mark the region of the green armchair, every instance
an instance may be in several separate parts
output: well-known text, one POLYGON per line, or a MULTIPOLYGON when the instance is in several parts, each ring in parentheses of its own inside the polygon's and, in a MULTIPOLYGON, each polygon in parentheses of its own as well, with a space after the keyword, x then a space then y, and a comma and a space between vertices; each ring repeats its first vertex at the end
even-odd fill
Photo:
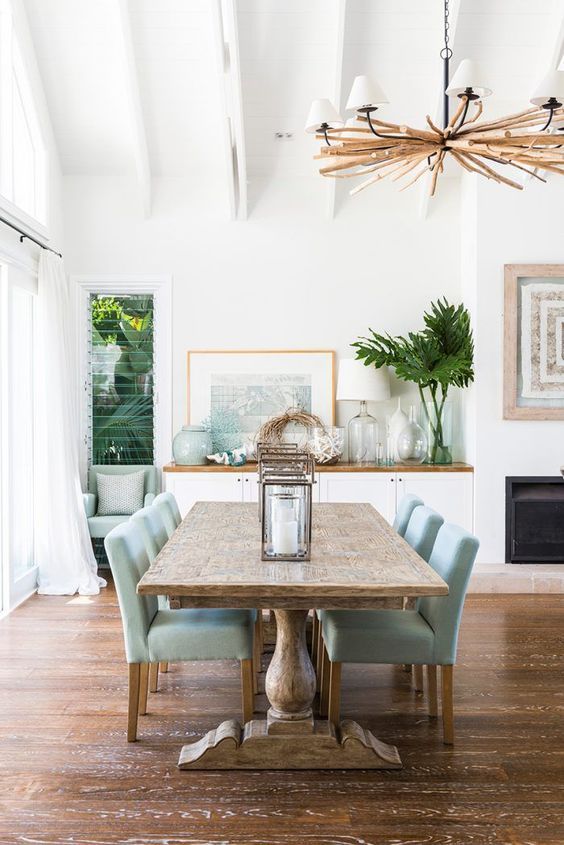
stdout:
POLYGON ((129 519, 128 515, 117 514, 113 515, 97 515, 97 473, 102 473, 108 475, 123 475, 144 470, 145 474, 144 489, 144 507, 150 506, 158 492, 158 479, 156 467, 145 465, 92 465, 88 472, 88 492, 82 495, 89 528, 91 539, 104 538, 117 525, 125 522, 129 519))

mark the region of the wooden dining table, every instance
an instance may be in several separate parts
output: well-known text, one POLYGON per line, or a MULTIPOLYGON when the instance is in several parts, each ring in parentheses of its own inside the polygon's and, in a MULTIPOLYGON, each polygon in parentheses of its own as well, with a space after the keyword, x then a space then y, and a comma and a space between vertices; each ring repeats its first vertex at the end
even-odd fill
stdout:
POLYGON ((276 618, 276 648, 266 674, 265 690, 270 706, 266 719, 254 719, 241 726, 236 719, 227 719, 199 740, 183 746, 178 764, 180 769, 329 769, 400 768, 402 764, 397 747, 382 742, 355 721, 346 719, 337 724, 314 718, 313 709, 317 681, 306 643, 306 622, 310 609, 371 609, 384 598, 448 595, 448 586, 370 504, 314 504, 311 560, 299 562, 261 561, 259 524, 256 505, 230 502, 197 502, 140 580, 137 590, 141 594, 168 595, 171 608, 272 608, 276 618))

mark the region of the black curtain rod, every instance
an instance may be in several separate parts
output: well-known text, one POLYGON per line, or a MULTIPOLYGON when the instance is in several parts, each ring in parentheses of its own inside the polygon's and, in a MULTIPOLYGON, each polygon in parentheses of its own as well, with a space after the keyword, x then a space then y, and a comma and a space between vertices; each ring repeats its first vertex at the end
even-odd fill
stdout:
POLYGON ((25 232, 9 221, 4 218, 0 216, 0 221, 13 229, 20 234, 20 243, 24 241, 24 239, 29 239, 43 249, 49 251, 62 258, 62 254, 53 249, 25 232))

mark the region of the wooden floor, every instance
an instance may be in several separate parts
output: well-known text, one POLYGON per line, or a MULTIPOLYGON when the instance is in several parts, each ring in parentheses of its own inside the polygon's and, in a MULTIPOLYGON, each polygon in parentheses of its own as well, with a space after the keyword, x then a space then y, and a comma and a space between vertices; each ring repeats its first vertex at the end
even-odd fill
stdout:
MULTIPOLYGON (((0 843, 123 844, 260 845, 466 845, 564 845, 564 596, 475 596, 468 598, 461 634, 456 694, 457 743, 453 750, 442 745, 439 726, 428 719, 422 701, 411 691, 407 676, 401 669, 382 667, 345 667, 343 673, 343 717, 354 716, 386 741, 398 743, 405 767, 401 772, 276 772, 224 773, 178 772, 176 765, 180 746, 226 717, 239 715, 239 675, 236 663, 176 665, 161 679, 162 691, 149 697, 150 714, 140 718, 140 742, 126 744, 126 671, 115 591, 110 587, 96 598, 34 597, 0 624, 0 843)), ((257 697, 257 711, 265 712, 264 695, 257 697)))

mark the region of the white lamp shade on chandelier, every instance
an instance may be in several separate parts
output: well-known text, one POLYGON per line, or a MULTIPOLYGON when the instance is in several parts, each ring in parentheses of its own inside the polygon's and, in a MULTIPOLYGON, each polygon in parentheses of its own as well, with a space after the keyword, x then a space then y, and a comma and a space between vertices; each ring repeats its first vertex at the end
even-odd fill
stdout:
POLYGON ((486 86, 482 68, 479 63, 469 59, 463 59, 460 63, 446 91, 450 97, 464 95, 467 89, 471 88, 475 94, 482 98, 486 97, 492 94, 492 89, 486 86))
POLYGON ((367 106, 375 106, 389 102, 383 90, 377 82, 365 75, 360 75, 355 77, 346 106, 347 110, 353 109, 357 110, 367 106))
POLYGON ((542 106, 546 104, 553 98, 560 103, 564 103, 564 71, 555 71, 544 77, 544 78, 535 89, 530 101, 533 105, 542 106))
POLYGON ((390 388, 388 371, 385 367, 377 369, 372 366, 365 366, 362 361, 354 359, 340 360, 339 367, 337 394, 337 401, 383 401, 390 398, 390 388))
POLYGON ((305 127, 305 131, 312 134, 316 133, 324 124, 328 127, 334 128, 343 126, 343 120, 329 99, 318 99, 313 101, 309 111, 305 127))

